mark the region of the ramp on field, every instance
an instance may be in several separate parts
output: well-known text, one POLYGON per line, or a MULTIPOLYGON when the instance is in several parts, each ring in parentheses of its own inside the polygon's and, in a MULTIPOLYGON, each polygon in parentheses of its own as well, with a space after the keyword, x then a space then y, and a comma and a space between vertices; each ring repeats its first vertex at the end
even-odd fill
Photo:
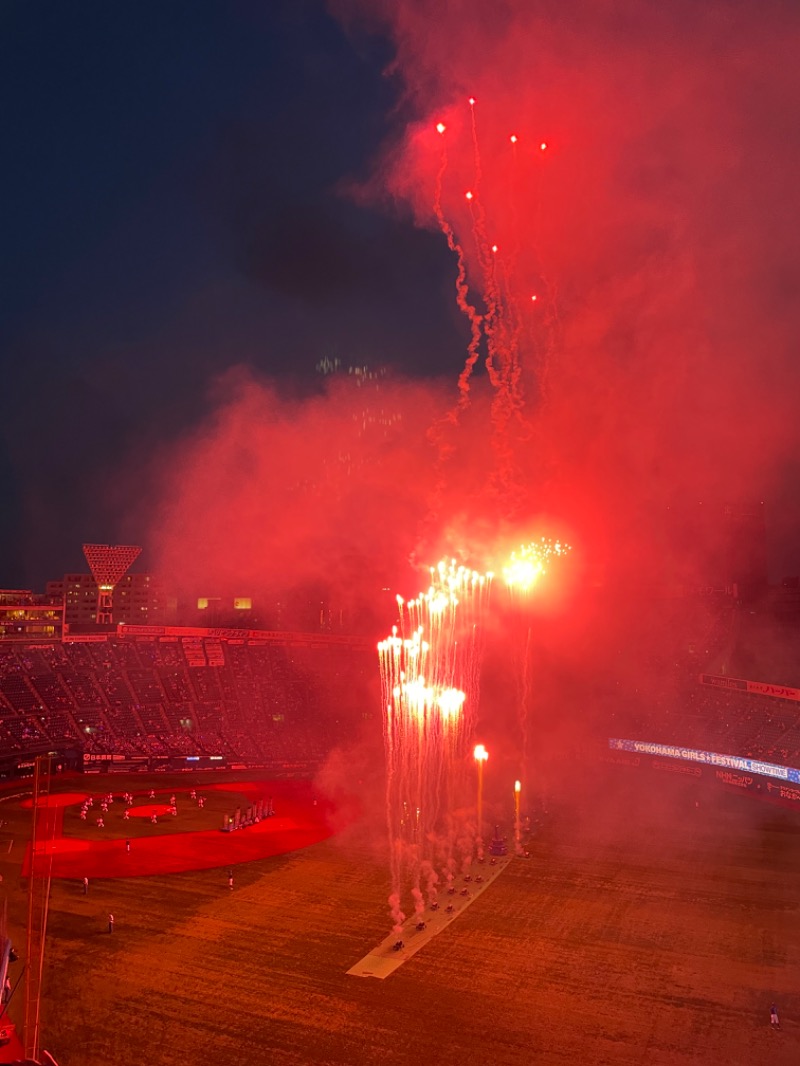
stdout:
POLYGON ((362 959, 347 971, 347 975, 385 979, 454 921, 495 881, 511 860, 511 856, 497 857, 495 865, 477 865, 470 881, 465 882, 462 875, 454 880, 455 893, 451 895, 446 892, 441 895, 438 910, 426 909, 422 918, 426 927, 422 930, 416 929, 421 917, 415 916, 405 921, 400 938, 393 932, 362 959), (402 940, 403 948, 395 949, 398 939, 402 940), (482 881, 476 881, 475 877, 482 877, 482 881), (460 894, 466 889, 467 895, 460 894))

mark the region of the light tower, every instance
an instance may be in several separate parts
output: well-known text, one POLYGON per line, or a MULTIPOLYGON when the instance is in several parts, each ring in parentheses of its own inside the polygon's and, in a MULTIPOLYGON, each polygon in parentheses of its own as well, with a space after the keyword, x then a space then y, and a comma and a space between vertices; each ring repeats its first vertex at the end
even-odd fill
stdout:
POLYGON ((112 624, 113 590, 142 551, 141 547, 128 545, 117 546, 93 544, 83 544, 83 551, 98 589, 96 624, 112 624))

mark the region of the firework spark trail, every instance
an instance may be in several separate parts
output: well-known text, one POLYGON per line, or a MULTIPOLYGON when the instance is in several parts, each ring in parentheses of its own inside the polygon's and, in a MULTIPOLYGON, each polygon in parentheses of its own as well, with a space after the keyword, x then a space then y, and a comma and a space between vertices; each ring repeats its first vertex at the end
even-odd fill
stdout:
POLYGON ((504 387, 502 371, 497 369, 496 362, 497 356, 501 354, 494 343, 499 313, 499 297, 495 274, 494 252, 487 235, 487 219, 481 189, 483 175, 475 109, 476 99, 472 96, 469 100, 474 172, 474 187, 466 194, 472 222, 473 238, 483 279, 486 310, 482 324, 487 341, 487 355, 485 363, 492 385, 497 390, 502 391, 504 387))
POLYGON ((508 428, 512 418, 522 410, 521 379, 517 340, 513 328, 509 330, 509 306, 498 283, 496 264, 498 245, 489 243, 485 202, 481 195, 482 167, 474 98, 470 98, 471 128, 475 177, 475 197, 470 202, 473 225, 473 233, 480 267, 483 277, 483 287, 486 310, 483 326, 487 344, 486 369, 495 394, 492 404, 493 446, 498 458, 498 467, 493 477, 501 493, 512 485, 514 457, 508 434, 508 428))
MULTIPOLYGON (((466 265, 463 250, 456 239, 454 231, 444 215, 441 202, 443 181, 447 166, 446 143, 444 137, 447 128, 441 122, 436 127, 442 139, 442 160, 437 175, 434 202, 434 214, 447 242, 449 249, 456 255, 457 263, 456 294, 457 306, 468 319, 470 326, 470 339, 465 365, 458 378, 459 397, 458 410, 465 408, 469 402, 469 385, 473 369, 478 359, 482 332, 482 317, 470 302, 466 265)), ((457 413, 453 412, 451 416, 452 421, 457 419, 457 413)))
MULTIPOLYGON (((460 412, 467 406, 475 367, 483 352, 487 376, 492 389, 490 443, 496 460, 488 484, 496 499, 505 501, 507 511, 513 512, 527 491, 521 477, 517 443, 529 440, 533 429, 525 413, 525 368, 522 350, 530 363, 540 400, 543 396, 547 369, 540 363, 550 361, 554 339, 547 334, 553 319, 547 312, 530 317, 540 294, 521 291, 514 278, 519 251, 518 227, 512 226, 514 244, 508 257, 489 238, 489 225, 475 98, 469 98, 473 170, 471 187, 466 193, 483 314, 470 299, 469 272, 465 252, 442 208, 444 174, 448 166, 444 140, 445 126, 439 122, 437 129, 442 138, 442 161, 437 174, 434 202, 435 217, 457 259, 457 304, 470 321, 470 338, 465 363, 458 380, 458 402, 444 421, 457 424, 460 412), (545 332, 545 344, 538 335, 545 332)), ((512 135, 512 221, 516 214, 517 157, 517 135, 512 135)), ((441 426, 431 435, 439 449, 440 459, 446 456, 441 426)))
POLYGON ((515 133, 510 135, 509 140, 512 160, 509 203, 511 215, 511 231, 513 238, 509 260, 512 271, 516 268, 520 252, 520 244, 519 235, 521 231, 518 206, 518 190, 520 182, 520 171, 518 149, 519 137, 515 133))
MULTIPOLYGON (((506 333, 505 343, 509 354, 509 392, 514 417, 528 425, 523 413, 524 397, 521 389, 523 368, 520 358, 521 343, 525 321, 530 321, 530 313, 520 314, 521 307, 539 304, 541 294, 519 291, 516 278, 521 251, 519 236, 522 231, 519 212, 519 189, 525 185, 522 170, 522 160, 526 156, 520 151, 520 137, 515 132, 508 137, 511 148, 511 161, 509 205, 511 224, 512 244, 502 260, 502 286, 506 333)), ((546 304, 548 311, 545 320, 545 334, 548 339, 534 366, 540 397, 544 392, 544 380, 547 370, 541 365, 548 362, 552 349, 550 333, 551 287, 542 275, 541 279, 548 298, 546 304)), ((540 216, 543 166, 536 164, 534 168, 533 195, 537 220, 540 216)), ((536 248, 535 235, 537 224, 526 245, 538 264, 541 258, 536 248)), ((534 159, 542 156, 547 146, 542 142, 534 159)))
POLYGON ((432 569, 429 590, 408 603, 398 597, 400 623, 378 647, 381 674, 387 775, 386 791, 390 852, 391 888, 389 902, 393 932, 399 936, 405 916, 401 897, 410 891, 415 916, 424 910, 426 897, 433 902, 441 879, 451 880, 456 858, 453 806, 459 790, 459 768, 477 705, 477 668, 474 660, 479 651, 480 617, 486 605, 491 578, 445 562, 432 569))
POLYGON ((516 199, 517 167, 517 137, 513 134, 510 139, 512 148, 512 169, 510 206, 512 222, 513 243, 509 256, 502 255, 499 281, 496 265, 499 248, 493 244, 491 262, 484 255, 482 266, 489 307, 485 330, 487 338, 487 369, 495 394, 492 404, 493 443, 498 457, 498 467, 494 477, 500 494, 513 492, 515 485, 515 458, 510 436, 510 425, 515 421, 528 430, 528 423, 524 413, 523 367, 520 357, 520 346, 522 319, 519 313, 512 282, 519 254, 519 231, 516 199))
POLYGON ((405 916, 401 907, 401 892, 410 878, 413 888, 417 887, 421 836, 424 829, 421 819, 429 817, 431 797, 427 796, 420 753, 436 742, 428 734, 428 705, 431 690, 425 686, 424 673, 429 647, 420 629, 404 640, 394 629, 392 636, 379 646, 384 700, 386 708, 385 729, 387 764, 387 813, 390 838, 391 892, 389 900, 393 929, 398 934, 405 916))
POLYGON ((539 347, 539 357, 534 367, 539 395, 542 402, 546 401, 549 368, 561 330, 557 285, 545 275, 543 264, 543 258, 539 249, 539 237, 541 230, 541 218, 546 188, 545 178, 549 145, 545 140, 538 144, 536 155, 538 161, 534 169, 533 195, 534 213, 530 234, 531 249, 539 266, 540 278, 543 289, 542 296, 546 297, 542 331, 543 337, 539 347))
MULTIPOLYGON (((484 331, 491 345, 491 338, 498 314, 498 293, 494 271, 494 252, 488 238, 487 229, 487 218, 481 190, 483 176, 475 110, 475 100, 472 96, 469 100, 471 120, 471 128, 474 168, 474 185, 467 195, 473 226, 473 238, 484 279, 486 310, 483 323, 484 331)), ((487 357, 487 367, 492 375, 491 359, 487 357)), ((502 381, 498 378, 493 384, 501 387, 502 381)))
POLYGON ((475 111, 475 105, 476 101, 474 97, 470 97, 468 102, 470 107, 471 130, 475 176, 475 186, 476 192, 480 192, 480 185, 482 178, 482 171, 478 141, 475 111))
MULTIPOLYGON (((469 205, 473 228, 473 237, 485 280, 490 271, 493 257, 487 235, 487 219, 481 191, 483 176, 475 110, 475 98, 469 98, 474 171, 472 189, 466 194, 469 205)), ((493 286, 487 286, 485 297, 488 309, 486 317, 490 322, 492 318, 491 304, 495 291, 493 286)))

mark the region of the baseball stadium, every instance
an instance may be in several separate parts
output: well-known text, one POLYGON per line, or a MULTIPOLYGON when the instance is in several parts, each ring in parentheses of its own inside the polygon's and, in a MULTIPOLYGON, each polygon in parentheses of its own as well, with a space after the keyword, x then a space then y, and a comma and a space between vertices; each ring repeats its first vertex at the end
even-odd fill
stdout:
POLYGON ((800 1059, 800 392, 800 210, 800 4, 633 0, 261 0, 74 4, 2 3, 5 161, 0 453, 0 1066, 798 1066, 800 1059))
POLYGON ((795 728, 794 622, 707 600, 660 605, 652 627, 618 609, 613 633, 590 624, 566 642, 557 621, 519 624, 519 606, 507 612, 501 640, 490 633, 480 649, 482 716, 472 725, 483 752, 447 747, 431 729, 408 755, 400 705, 383 713, 398 650, 358 638, 300 633, 118 625, 81 637, 0 643, 0 856, 4 996, 0 1061, 56 1063, 60 1066, 168 1066, 193 1060, 239 1064, 486 1063, 795 1063, 798 1053, 796 957, 800 946, 796 884, 800 870, 800 737, 795 728), (453 810, 426 814, 435 793, 453 793, 453 810), (451 814, 427 865, 424 851, 451 814), (441 857, 442 840, 450 832, 453 862, 441 857), (443 785, 442 752, 456 767, 443 785), (780 1035, 768 1021, 772 1006, 780 1010, 780 1035), (513 706, 522 681, 525 707, 513 706))

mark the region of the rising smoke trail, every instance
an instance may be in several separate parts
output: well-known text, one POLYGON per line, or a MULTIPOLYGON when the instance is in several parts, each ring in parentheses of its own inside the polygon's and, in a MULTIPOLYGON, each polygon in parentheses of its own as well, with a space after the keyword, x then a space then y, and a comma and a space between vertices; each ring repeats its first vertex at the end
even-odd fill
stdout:
MULTIPOLYGON (((464 197, 471 236, 467 253, 443 207, 444 179, 449 167, 445 137, 447 127, 441 121, 435 126, 442 142, 442 154, 434 189, 434 217, 456 259, 456 304, 469 321, 470 333, 465 361, 458 380, 458 400, 447 420, 455 425, 469 402, 471 385, 481 357, 491 390, 490 438, 494 461, 487 486, 496 501, 509 515, 517 511, 530 492, 520 466, 520 445, 528 444, 534 431, 526 408, 528 377, 540 402, 544 396, 548 364, 556 347, 553 326, 558 320, 552 309, 549 290, 538 269, 533 293, 531 280, 518 279, 520 239, 517 193, 521 169, 517 135, 512 134, 510 168, 500 160, 501 186, 510 187, 510 195, 502 196, 498 188, 489 188, 490 196, 485 195, 484 171, 474 97, 469 97, 471 172, 464 197), (498 199, 507 201, 497 208, 498 199)), ((527 268, 539 258, 526 241, 527 268)), ((535 166, 534 189, 540 188, 541 167, 535 166)), ((497 175, 499 163, 495 160, 490 172, 497 175)), ((443 456, 441 431, 437 438, 443 456)), ((548 146, 541 141, 539 155, 548 146)))
POLYGON ((442 149, 442 160, 437 174, 434 201, 434 214, 451 252, 455 253, 457 264, 457 274, 455 284, 457 305, 468 320, 470 327, 470 338, 465 365, 458 379, 459 398, 457 410, 451 413, 450 420, 457 421, 457 411, 463 409, 469 403, 469 387, 471 375, 479 357, 479 352, 482 333, 482 317, 477 311, 476 307, 470 302, 466 262, 462 247, 456 239, 455 234, 442 209, 442 186, 447 167, 447 154, 445 137, 446 127, 441 121, 436 128, 441 137, 442 149))

